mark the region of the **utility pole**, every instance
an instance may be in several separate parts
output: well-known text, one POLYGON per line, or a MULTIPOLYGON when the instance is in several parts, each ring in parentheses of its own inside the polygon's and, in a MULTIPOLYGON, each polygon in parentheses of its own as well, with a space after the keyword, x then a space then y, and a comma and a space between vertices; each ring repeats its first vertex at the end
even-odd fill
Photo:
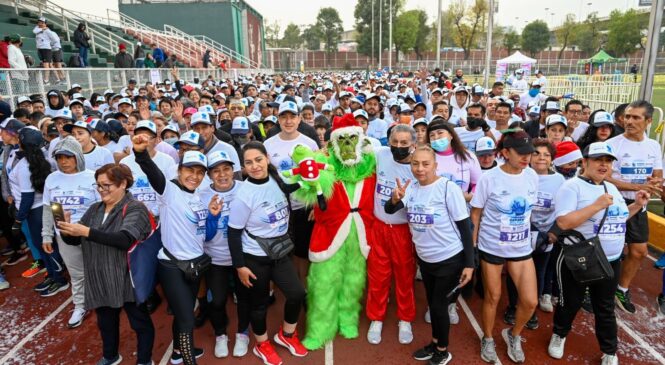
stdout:
POLYGON ((390 0, 389 3, 389 43, 388 50, 389 48, 388 61, 388 65, 389 71, 392 71, 392 44, 393 46, 392 39, 392 27, 393 29, 392 20, 393 9, 392 6, 392 0, 390 0))
POLYGON ((440 67, 441 47, 441 18, 442 4, 442 0, 438 0, 438 7, 437 28, 437 35, 436 56, 436 67, 440 67))
POLYGON ((383 4, 383 0, 379 0, 379 47, 378 68, 381 69, 382 67, 382 14, 383 16, 382 10, 383 4))
POLYGON ((488 25, 487 35, 486 54, 485 66, 484 77, 484 88, 487 89, 489 85, 490 69, 491 64, 492 48, 493 19, 495 9, 494 0, 489 0, 488 25))
POLYGON ((639 98, 644 100, 651 101, 653 92, 653 83, 655 72, 655 67, 658 50, 659 37, 662 21, 662 16, 663 8, 665 4, 665 0, 653 0, 651 9, 649 25, 647 37, 647 42, 645 48, 645 53, 642 64, 641 71, 642 76, 639 93, 639 98))
POLYGON ((373 65, 375 60, 374 35, 374 1, 376 0, 371 0, 371 13, 372 11, 371 20, 371 26, 372 28, 371 33, 371 37, 372 47, 371 45, 372 54, 371 59, 372 57, 372 65, 373 65))

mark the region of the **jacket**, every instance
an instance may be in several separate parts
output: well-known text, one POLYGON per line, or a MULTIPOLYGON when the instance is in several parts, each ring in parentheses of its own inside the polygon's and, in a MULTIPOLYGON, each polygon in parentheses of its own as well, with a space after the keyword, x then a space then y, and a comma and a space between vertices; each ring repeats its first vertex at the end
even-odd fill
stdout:
POLYGON ((155 63, 153 59, 145 58, 144 63, 144 67, 147 68, 154 68, 156 67, 155 63))
POLYGON ((54 33, 48 28, 40 28, 36 25, 32 32, 35 34, 36 42, 37 49, 52 49, 51 45, 52 41, 52 37, 51 33, 54 33))
POLYGON ((114 67, 117 68, 133 68, 134 66, 134 61, 131 55, 130 55, 126 52, 120 52, 116 54, 114 63, 114 67))
POLYGON ((165 56, 164 51, 160 48, 158 47, 154 49, 152 54, 155 62, 162 62, 165 60, 165 56))
POLYGON ((74 41, 75 47, 80 48, 90 48, 89 40, 90 38, 85 31, 82 31, 78 29, 74 31, 74 41))
POLYGON ((10 65, 8 61, 8 51, 9 43, 4 41, 0 41, 0 68, 10 68, 10 65))
POLYGON ((10 44, 8 48, 8 58, 9 64, 11 69, 22 70, 20 71, 12 71, 11 76, 16 79, 25 81, 29 79, 28 70, 27 72, 28 67, 25 61, 24 56, 20 48, 12 44, 10 44))
POLYGON ((134 54, 133 56, 135 60, 145 58, 145 52, 141 46, 136 46, 135 49, 134 54))

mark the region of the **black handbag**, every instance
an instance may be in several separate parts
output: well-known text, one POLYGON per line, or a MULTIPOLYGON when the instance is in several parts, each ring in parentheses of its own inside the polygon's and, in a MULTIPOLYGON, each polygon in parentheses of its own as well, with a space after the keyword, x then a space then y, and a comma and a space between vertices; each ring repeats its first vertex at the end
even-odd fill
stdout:
MULTIPOLYGON (((613 277, 614 272, 603 250, 598 234, 602 229, 603 225, 608 213, 607 207, 598 227, 598 231, 594 237, 587 239, 579 232, 575 230, 567 230, 562 232, 559 236, 559 241, 561 244, 564 262, 570 271, 575 281, 581 284, 587 284, 613 277)), ((607 193, 607 189, 604 185, 605 189, 605 193, 607 193)))
POLYGON ((200 256, 193 259, 187 260, 180 260, 176 258, 163 246, 163 251, 170 260, 174 262, 179 269, 184 273, 185 277, 188 281, 194 281, 201 277, 202 274, 208 269, 212 262, 211 257, 205 253, 200 256))
POLYGON ((247 234, 256 241, 269 258, 273 260, 278 260, 288 255, 294 248, 294 244, 288 234, 285 234, 281 236, 270 238, 265 238, 256 236, 252 234, 246 230, 247 234))

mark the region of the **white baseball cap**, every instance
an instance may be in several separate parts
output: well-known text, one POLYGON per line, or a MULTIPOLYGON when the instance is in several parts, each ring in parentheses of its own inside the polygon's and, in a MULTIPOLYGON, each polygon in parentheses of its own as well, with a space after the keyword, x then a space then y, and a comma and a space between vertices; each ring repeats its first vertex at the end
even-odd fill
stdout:
POLYGON ((214 108, 210 105, 203 105, 198 108, 198 111, 201 112, 209 114, 216 114, 214 108))
POLYGON ((72 115, 71 111, 67 108, 62 108, 56 112, 56 114, 52 119, 62 118, 70 120, 72 120, 72 115))
POLYGON ((192 127, 197 124, 200 123, 204 123, 210 125, 212 125, 210 118, 208 113, 198 111, 200 112, 197 112, 192 115, 190 124, 192 127))
POLYGON ((322 112, 327 111, 331 112, 332 110, 332 106, 330 104, 326 103, 324 104, 323 104, 322 108, 322 112))
POLYGON ((76 121, 76 122, 72 124, 68 124, 64 125, 63 130, 71 134, 74 127, 84 129, 89 132, 87 133, 92 133, 92 129, 90 125, 87 123, 83 121, 76 121))
POLYGON ((208 164, 208 169, 212 169, 213 168, 221 163, 229 163, 234 166, 234 162, 231 159, 227 152, 220 150, 216 150, 218 151, 211 152, 207 162, 208 164))
POLYGON ((366 111, 362 109, 359 109, 353 112, 354 119, 355 117, 356 119, 359 115, 360 116, 366 119, 366 120, 370 120, 369 119, 368 115, 366 111))
POLYGON ((401 103, 403 104, 400 104, 398 113, 411 113, 412 111, 411 107, 406 103, 401 103))
POLYGON ((491 138, 486 136, 483 136, 476 141, 475 148, 475 154, 478 156, 486 155, 494 153, 496 149, 496 145, 495 141, 491 138))
POLYGON ((243 135, 248 133, 250 129, 250 124, 249 120, 245 117, 236 117, 235 119, 234 117, 232 124, 232 128, 230 132, 232 134, 239 134, 243 135))
POLYGON ((121 98, 118 103, 118 105, 125 104, 133 105, 131 100, 128 98, 121 98))
POLYGON ((198 151, 186 151, 180 163, 181 166, 190 167, 197 166, 201 166, 206 170, 208 169, 206 156, 202 153, 198 151))
POLYGON ((155 123, 149 120, 142 120, 137 123, 137 124, 135 128, 135 132, 141 129, 146 129, 153 133, 155 135, 157 135, 157 128, 155 124, 155 123))
POLYGON ((595 158, 605 156, 609 156, 616 160, 617 158, 611 146, 605 142, 594 142, 585 148, 583 152, 583 157, 588 158, 595 158))
POLYGON ((299 109, 297 104, 295 102, 291 101, 281 102, 278 112, 278 115, 281 115, 286 112, 289 112, 297 115, 299 113, 299 109))
POLYGON ((614 124, 614 120, 611 114, 607 112, 603 111, 599 111, 594 114, 594 119, 593 117, 592 125, 597 126, 609 124, 614 124))
POLYGON ((428 119, 423 117, 424 118, 419 118, 413 121, 412 126, 413 127, 414 127, 419 124, 425 124, 425 126, 427 126, 429 125, 429 121, 428 119))
POLYGON ((566 118, 561 115, 557 114, 549 115, 546 119, 546 126, 548 127, 555 124, 563 124, 566 129, 567 127, 567 122, 566 118))

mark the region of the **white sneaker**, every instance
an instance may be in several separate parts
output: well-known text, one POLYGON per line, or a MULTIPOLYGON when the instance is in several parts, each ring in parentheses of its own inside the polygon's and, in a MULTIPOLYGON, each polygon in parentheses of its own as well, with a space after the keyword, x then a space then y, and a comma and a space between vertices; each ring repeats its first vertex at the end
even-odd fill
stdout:
POLYGON ((547 294, 545 294, 541 296, 539 303, 539 308, 544 312, 546 312, 550 313, 554 311, 551 295, 547 294))
POLYGON ((84 309, 80 308, 75 308, 68 322, 68 328, 75 328, 81 325, 83 320, 87 315, 88 313, 89 312, 84 309))
POLYGON ((618 357, 615 353, 615 355, 603 354, 601 360, 601 365, 619 365, 619 362, 618 357))
POLYGON ((424 316, 424 321, 427 323, 431 323, 431 316, 430 309, 429 306, 424 316))
POLYGON ((553 333, 549 343, 548 349, 548 353, 552 358, 559 359, 563 357, 566 338, 563 338, 553 333))
POLYGON ((459 316, 457 310, 456 303, 452 303, 448 305, 448 310, 449 320, 450 324, 458 324, 459 322, 459 316))
POLYGON ((233 356, 236 357, 242 357, 246 355, 248 351, 248 348, 250 340, 248 336, 242 333, 237 333, 233 351, 233 356))
POLYGON ((215 357, 219 358, 223 358, 228 356, 229 355, 228 344, 228 338, 226 335, 222 335, 216 337, 214 352, 215 357))
POLYGON ((399 329, 398 334, 399 343, 402 344, 410 344, 413 340, 413 336, 411 324, 410 322, 403 321, 399 321, 398 326, 399 329))
POLYGON ((382 330, 382 324, 384 324, 380 321, 371 321, 369 329, 367 335, 367 339, 370 344, 379 344, 382 340, 381 336, 382 330))

